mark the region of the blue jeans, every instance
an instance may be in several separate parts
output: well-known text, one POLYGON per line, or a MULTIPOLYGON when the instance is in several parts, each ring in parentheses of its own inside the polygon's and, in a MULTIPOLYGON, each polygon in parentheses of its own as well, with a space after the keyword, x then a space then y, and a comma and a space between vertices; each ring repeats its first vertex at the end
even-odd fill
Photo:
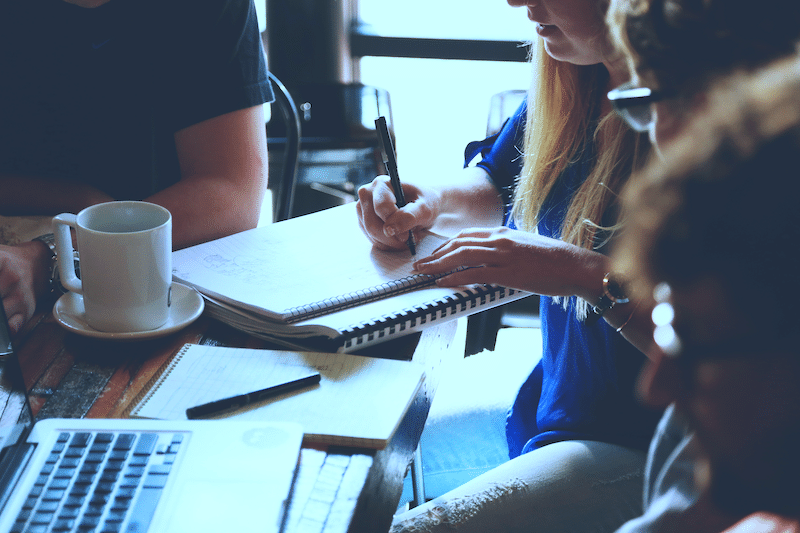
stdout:
POLYGON ((593 441, 565 441, 548 445, 511 460, 435 499, 407 512, 395 516, 391 533, 452 532, 559 532, 599 533, 614 531, 627 520, 642 514, 643 474, 646 458, 645 452, 593 441))

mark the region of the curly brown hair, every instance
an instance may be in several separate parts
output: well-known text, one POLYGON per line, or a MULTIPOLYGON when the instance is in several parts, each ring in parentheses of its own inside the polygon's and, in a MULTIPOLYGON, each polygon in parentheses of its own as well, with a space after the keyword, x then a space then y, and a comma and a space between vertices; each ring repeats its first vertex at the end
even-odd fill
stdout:
POLYGON ((793 52, 800 37, 800 2, 781 0, 761 0, 757 2, 732 2, 728 0, 612 0, 607 15, 607 20, 615 45, 627 58, 631 72, 638 77, 641 85, 678 94, 690 94, 703 90, 717 77, 740 69, 751 70, 793 52))
POLYGON ((756 73, 735 75, 716 85, 709 93, 707 110, 693 119, 679 138, 666 149, 663 160, 653 162, 633 177, 623 195, 627 223, 614 257, 615 266, 634 280, 637 294, 644 298, 661 280, 682 288, 710 276, 720 281, 727 291, 734 295, 742 309, 758 309, 755 318, 776 326, 786 319, 796 321, 796 309, 800 294, 797 245, 800 240, 800 224, 797 207, 800 196, 800 173, 796 157, 800 150, 800 59, 792 56, 756 73))

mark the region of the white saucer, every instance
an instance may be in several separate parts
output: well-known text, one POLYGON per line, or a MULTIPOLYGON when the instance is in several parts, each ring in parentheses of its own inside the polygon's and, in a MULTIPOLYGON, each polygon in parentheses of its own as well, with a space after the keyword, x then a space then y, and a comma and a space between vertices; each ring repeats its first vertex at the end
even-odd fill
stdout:
POLYGON ((152 330, 133 332, 104 332, 96 330, 89 326, 84 317, 84 307, 82 295, 68 292, 61 296, 53 308, 53 315, 60 324, 69 331, 88 337, 113 340, 136 340, 157 338, 177 331, 189 325, 200 316, 204 308, 204 301, 200 294, 193 289, 177 282, 173 282, 171 299, 172 303, 169 310, 169 316, 165 324, 156 329, 152 330))

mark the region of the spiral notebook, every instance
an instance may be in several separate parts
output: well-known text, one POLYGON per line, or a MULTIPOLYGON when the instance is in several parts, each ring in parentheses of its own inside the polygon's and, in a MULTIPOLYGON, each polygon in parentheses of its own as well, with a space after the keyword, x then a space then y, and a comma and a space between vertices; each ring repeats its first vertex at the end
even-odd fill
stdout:
POLYGON ((175 420, 187 420, 186 409, 205 403, 287 382, 310 371, 319 372, 321 379, 318 385, 257 402, 232 412, 224 412, 214 418, 242 421, 268 420, 300 423, 303 427, 306 442, 343 445, 382 449, 394 434, 424 380, 424 368, 418 363, 345 354, 281 351, 186 344, 153 378, 138 397, 131 402, 130 417, 175 420))
MULTIPOLYGON (((385 251, 374 248, 359 227, 354 203, 251 230, 173 252, 173 279, 197 289, 206 299, 208 313, 238 329, 294 349, 349 352, 396 337, 419 331, 433 324, 467 315, 524 297, 531 293, 492 285, 481 285, 455 289, 436 286, 434 277, 416 273, 412 267, 414 259, 408 249, 385 251)), ((429 231, 418 236, 417 258, 426 257, 447 239, 429 231)))

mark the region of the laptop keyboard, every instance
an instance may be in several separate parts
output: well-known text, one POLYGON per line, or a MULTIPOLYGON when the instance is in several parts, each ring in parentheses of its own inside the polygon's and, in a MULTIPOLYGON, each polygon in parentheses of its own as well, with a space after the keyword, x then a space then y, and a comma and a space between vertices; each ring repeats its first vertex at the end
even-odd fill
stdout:
POLYGON ((183 433, 73 432, 61 432, 11 530, 12 533, 67 532, 121 533, 125 524, 125 532, 146 531, 152 517, 183 439, 183 433))
POLYGON ((283 533, 346 533, 350 523, 373 460, 369 455, 346 455, 328 454, 322 451, 303 448, 301 452, 300 465, 293 489, 292 499, 283 533))

